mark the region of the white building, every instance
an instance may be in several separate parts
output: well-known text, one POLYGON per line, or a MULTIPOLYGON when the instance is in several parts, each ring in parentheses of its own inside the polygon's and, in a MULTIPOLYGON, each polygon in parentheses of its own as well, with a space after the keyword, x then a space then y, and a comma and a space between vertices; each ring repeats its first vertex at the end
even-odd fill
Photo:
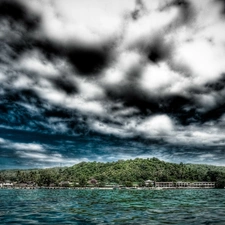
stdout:
POLYGON ((9 187, 13 187, 14 184, 13 183, 9 181, 4 181, 6 182, 0 183, 0 187, 4 187, 2 188, 6 187, 5 188, 9 187))
POLYGON ((160 187, 169 188, 174 187, 174 182, 155 182, 155 187, 160 187))
POLYGON ((145 182, 145 186, 154 186, 154 181, 150 180, 146 180, 145 182))
POLYGON ((192 182, 190 186, 192 187, 205 188, 215 188, 215 182, 194 182, 193 184, 192 182))

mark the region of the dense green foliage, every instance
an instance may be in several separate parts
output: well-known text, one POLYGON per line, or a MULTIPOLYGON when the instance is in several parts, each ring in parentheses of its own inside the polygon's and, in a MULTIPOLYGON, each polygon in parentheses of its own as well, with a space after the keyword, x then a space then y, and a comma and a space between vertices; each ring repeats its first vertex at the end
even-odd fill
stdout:
POLYGON ((67 167, 46 169, 18 170, 12 170, 0 171, 0 181, 9 180, 21 183, 31 181, 35 182, 40 186, 44 185, 48 186, 51 184, 59 185, 61 181, 69 181, 75 185, 85 186, 92 179, 97 179, 99 187, 110 183, 123 184, 121 185, 131 186, 134 182, 142 186, 145 180, 164 181, 210 181, 217 182, 217 187, 225 187, 225 167, 212 166, 208 165, 182 164, 184 163, 177 164, 161 161, 157 158, 145 159, 138 158, 133 160, 120 160, 116 162, 109 162, 105 163, 97 162, 82 162, 71 167, 67 167))

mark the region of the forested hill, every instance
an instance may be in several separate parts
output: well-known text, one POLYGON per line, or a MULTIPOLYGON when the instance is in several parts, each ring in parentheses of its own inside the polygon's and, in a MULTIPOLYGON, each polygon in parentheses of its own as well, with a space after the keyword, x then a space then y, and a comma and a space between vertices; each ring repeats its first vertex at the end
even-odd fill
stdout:
POLYGON ((179 164, 164 162, 156 158, 144 159, 138 158, 133 160, 121 160, 114 162, 109 162, 105 163, 99 162, 83 162, 70 167, 65 167, 46 169, 18 170, 10 170, 0 171, 0 181, 9 180, 19 182, 21 183, 31 181, 38 183, 40 185, 49 185, 53 183, 57 184, 62 181, 69 181, 75 184, 84 185, 91 179, 97 180, 98 184, 104 184, 111 183, 124 184, 128 182, 132 183, 135 182, 143 184, 145 180, 162 181, 206 181, 225 182, 225 167, 205 165, 185 164, 181 163, 179 164))

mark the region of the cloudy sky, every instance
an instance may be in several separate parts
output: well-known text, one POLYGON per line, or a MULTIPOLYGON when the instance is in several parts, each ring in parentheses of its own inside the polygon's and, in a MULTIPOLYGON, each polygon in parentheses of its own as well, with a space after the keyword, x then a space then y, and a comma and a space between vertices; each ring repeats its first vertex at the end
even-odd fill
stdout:
POLYGON ((225 0, 115 0, 0 0, 0 169, 42 167, 72 165, 81 161, 111 161, 141 157, 146 158, 154 157, 171 162, 207 163, 217 165, 225 165, 225 0))

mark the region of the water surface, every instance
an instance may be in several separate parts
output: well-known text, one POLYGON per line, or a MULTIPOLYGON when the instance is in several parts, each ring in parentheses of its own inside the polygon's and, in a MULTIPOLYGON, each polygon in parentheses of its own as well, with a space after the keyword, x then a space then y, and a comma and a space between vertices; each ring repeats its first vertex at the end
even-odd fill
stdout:
POLYGON ((225 225, 225 189, 219 190, 215 189, 181 190, 74 190, 70 189, 64 190, 46 190, 42 189, 30 190, 12 190, 0 189, 0 224, 13 224, 17 225, 36 224, 42 224, 40 225, 51 224, 58 225, 63 224, 86 225, 124 224, 136 224, 157 225, 162 224, 203 225, 225 225))

